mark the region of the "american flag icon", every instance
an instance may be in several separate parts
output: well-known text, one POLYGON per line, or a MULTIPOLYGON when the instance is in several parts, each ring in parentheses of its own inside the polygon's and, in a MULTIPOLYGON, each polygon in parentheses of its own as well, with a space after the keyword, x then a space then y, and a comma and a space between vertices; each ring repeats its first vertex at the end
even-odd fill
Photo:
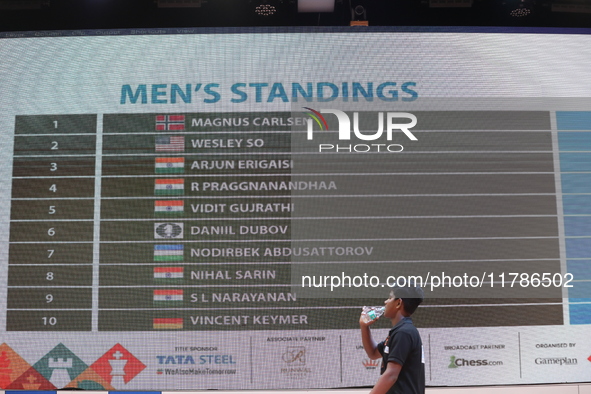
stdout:
POLYGON ((155 152, 183 152, 185 148, 185 140, 183 136, 160 136, 156 137, 155 144, 155 152))

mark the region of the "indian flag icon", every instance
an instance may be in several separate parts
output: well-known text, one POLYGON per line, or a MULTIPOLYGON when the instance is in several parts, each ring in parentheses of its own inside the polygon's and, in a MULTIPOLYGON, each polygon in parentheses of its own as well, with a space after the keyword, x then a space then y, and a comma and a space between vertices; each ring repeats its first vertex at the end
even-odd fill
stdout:
POLYGON ((185 159, 181 157, 179 158, 155 158, 155 174, 180 174, 184 173, 185 159))
POLYGON ((183 327, 183 319, 181 318, 154 318, 153 321, 153 328, 156 329, 182 329, 183 327))
POLYGON ((179 290, 154 290, 153 295, 153 300, 155 305, 162 305, 162 304, 166 305, 182 303, 183 299, 183 289, 179 290))
POLYGON ((184 276, 184 267, 154 267, 154 279, 160 279, 169 281, 173 281, 182 280, 184 276))
POLYGON ((183 214, 184 210, 184 201, 180 200, 157 200, 154 204, 154 209, 155 215, 162 216, 177 216, 183 214))
POLYGON ((155 179, 155 195, 182 195, 184 192, 184 179, 155 179))

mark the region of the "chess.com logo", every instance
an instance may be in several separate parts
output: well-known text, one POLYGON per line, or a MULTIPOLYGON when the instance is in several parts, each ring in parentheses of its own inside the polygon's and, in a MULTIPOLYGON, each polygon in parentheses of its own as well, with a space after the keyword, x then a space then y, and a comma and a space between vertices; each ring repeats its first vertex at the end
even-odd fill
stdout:
POLYGON ((450 363, 447 368, 453 369, 461 367, 481 367, 500 366, 504 365, 502 361, 494 361, 485 359, 471 360, 466 359, 462 358, 456 358, 456 356, 450 356, 450 363))
POLYGON ((335 115, 338 123, 338 141, 351 141, 353 134, 356 139, 363 141, 375 141, 371 143, 347 144, 341 142, 337 144, 331 143, 322 143, 318 145, 318 152, 347 153, 357 153, 380 152, 395 153, 402 152, 404 148, 401 144, 381 143, 376 142, 384 135, 384 123, 386 123, 385 131, 387 142, 392 141, 393 132, 402 132, 411 141, 418 141, 417 137, 409 130, 418 124, 416 116, 410 113, 400 112, 377 112, 377 117, 378 129, 373 134, 369 134, 360 130, 359 123, 359 112, 353 112, 353 123, 346 113, 340 110, 332 109, 321 109, 318 111, 308 107, 304 107, 308 112, 309 119, 307 119, 307 140, 314 140, 315 128, 320 132, 325 132, 329 131, 328 123, 323 114, 330 114, 335 115), (405 119, 408 120, 399 124, 399 121, 405 119))

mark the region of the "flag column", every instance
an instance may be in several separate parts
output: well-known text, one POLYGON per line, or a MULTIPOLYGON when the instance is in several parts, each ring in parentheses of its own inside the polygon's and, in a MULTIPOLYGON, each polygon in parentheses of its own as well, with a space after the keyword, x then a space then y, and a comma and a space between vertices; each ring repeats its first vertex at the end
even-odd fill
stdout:
POLYGON ((6 331, 46 331, 91 330, 92 307, 92 280, 94 208, 94 183, 96 151, 96 115, 36 115, 34 116, 16 116, 12 188, 6 331))
POLYGON ((182 328, 182 318, 171 316, 159 309, 183 303, 183 289, 175 286, 184 277, 184 265, 183 224, 185 184, 185 115, 119 114, 106 114, 103 118, 101 177, 100 245, 99 302, 98 330, 139 331, 162 329, 182 328), (118 314, 122 311, 127 317, 141 314, 139 318, 121 319, 118 314))

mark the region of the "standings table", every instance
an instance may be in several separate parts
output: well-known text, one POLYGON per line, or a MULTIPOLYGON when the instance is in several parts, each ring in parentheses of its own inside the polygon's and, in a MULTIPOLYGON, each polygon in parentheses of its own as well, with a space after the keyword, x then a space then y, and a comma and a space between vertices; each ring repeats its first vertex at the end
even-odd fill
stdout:
MULTIPOLYGON (((314 144, 293 130, 294 118, 291 112, 150 114, 24 115, 15 118, 13 161, 6 331, 278 330, 356 328, 360 306, 382 302, 384 298, 351 296, 338 298, 301 297, 292 287, 295 264, 335 267, 360 264, 402 274, 442 271, 458 275, 463 272, 500 274, 507 271, 563 273, 588 256, 585 249, 569 244, 570 229, 586 237, 577 208, 585 205, 585 191, 575 190, 569 199, 569 185, 580 185, 576 168, 560 174, 570 164, 569 145, 587 136, 560 121, 573 116, 546 111, 417 111, 416 144, 407 143, 401 153, 318 152, 318 143, 331 142, 331 133, 316 134, 314 144), (560 241, 565 236, 567 249, 561 253, 560 241), (566 131, 556 133, 562 123, 566 131)), ((428 298, 420 320, 425 327, 439 327, 446 315, 457 313, 459 326, 534 325, 563 324, 563 289, 555 288, 542 298, 428 298)), ((585 314, 571 306, 571 321, 585 314)), ((584 119, 578 130, 591 129, 584 119)))

